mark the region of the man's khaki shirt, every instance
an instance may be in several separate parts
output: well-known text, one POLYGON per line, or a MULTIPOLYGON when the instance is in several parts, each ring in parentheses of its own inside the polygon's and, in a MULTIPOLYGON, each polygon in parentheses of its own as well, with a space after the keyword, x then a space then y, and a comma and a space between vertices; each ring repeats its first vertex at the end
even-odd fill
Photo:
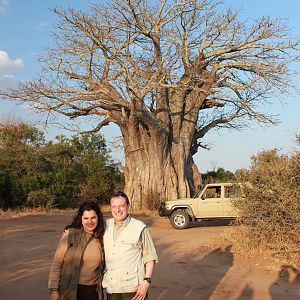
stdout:
MULTIPOLYGON (((141 249, 144 264, 148 262, 153 260, 157 263, 158 262, 158 258, 154 245, 153 241, 148 228, 146 226, 142 231, 139 240, 138 244, 141 249)), ((115 242, 116 240, 120 234, 128 224, 130 221, 131 217, 129 215, 124 221, 120 222, 114 222, 114 227, 113 236, 115 242)))

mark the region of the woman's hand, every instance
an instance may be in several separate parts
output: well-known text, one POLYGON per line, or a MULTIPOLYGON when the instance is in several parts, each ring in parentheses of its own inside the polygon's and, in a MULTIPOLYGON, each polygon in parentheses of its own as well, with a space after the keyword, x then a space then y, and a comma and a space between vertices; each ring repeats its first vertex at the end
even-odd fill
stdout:
POLYGON ((62 237, 60 238, 62 238, 68 235, 69 233, 69 229, 65 229, 62 234, 62 237))

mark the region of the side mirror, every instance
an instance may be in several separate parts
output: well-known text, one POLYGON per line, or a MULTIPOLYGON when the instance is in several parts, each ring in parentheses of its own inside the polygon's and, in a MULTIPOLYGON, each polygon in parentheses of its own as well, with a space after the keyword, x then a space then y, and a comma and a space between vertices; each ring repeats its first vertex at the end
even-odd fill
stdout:
POLYGON ((202 200, 205 200, 205 194, 202 194, 201 197, 202 200))

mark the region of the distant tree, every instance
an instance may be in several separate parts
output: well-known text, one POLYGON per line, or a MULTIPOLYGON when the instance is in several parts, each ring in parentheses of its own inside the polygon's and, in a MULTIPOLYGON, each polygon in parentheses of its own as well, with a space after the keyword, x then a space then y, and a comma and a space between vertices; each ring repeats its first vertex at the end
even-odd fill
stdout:
POLYGON ((202 179, 204 183, 223 182, 229 182, 236 181, 236 179, 235 174, 229 171, 230 170, 226 170, 223 168, 218 168, 217 171, 213 170, 202 174, 202 179))
POLYGON ((279 94, 281 98, 293 89, 289 64, 298 60, 299 40, 290 37, 287 26, 278 18, 263 17, 247 22, 239 20, 238 13, 231 9, 224 11, 219 2, 212 0, 154 1, 138 0, 114 0, 92 6, 88 13, 70 8, 66 11, 55 8, 54 12, 60 19, 55 37, 58 44, 43 57, 43 75, 35 80, 19 84, 18 88, 2 92, 3 97, 25 102, 40 112, 63 114, 71 119, 92 116, 98 121, 93 130, 97 131, 111 122, 116 124, 121 130, 125 156, 125 173, 126 191, 135 207, 148 206, 160 199, 188 197, 200 183, 201 177, 193 158, 199 147, 206 147, 202 139, 210 130, 222 128, 239 129, 248 126, 249 122, 257 121, 266 124, 274 124, 276 120, 270 115, 261 111, 270 101, 270 97, 279 94))
POLYGON ((2 203, 3 207, 12 207, 22 205, 26 202, 27 194, 33 189, 37 188, 39 185, 39 163, 40 154, 39 152, 44 142, 44 137, 42 132, 31 126, 25 123, 15 124, 11 123, 0 124, 0 168, 2 175, 2 196, 2 203))
POLYGON ((54 197, 53 201, 53 205, 61 208, 68 207, 75 207, 80 200, 79 195, 79 183, 82 177, 80 165, 75 159, 74 150, 68 138, 62 135, 56 137, 55 142, 51 141, 46 144, 42 151, 43 158, 48 164, 44 178, 43 191, 40 192, 44 194, 44 186, 47 192, 54 197))
POLYGON ((50 168, 47 173, 48 183, 48 191, 55 197, 54 204, 59 207, 72 207, 77 206, 78 202, 85 200, 94 200, 100 202, 106 202, 111 192, 115 189, 116 185, 123 184, 123 180, 122 175, 118 168, 111 158, 104 139, 100 134, 79 134, 68 138, 64 136, 56 136, 56 143, 50 142, 46 144, 43 150, 43 155, 46 160, 50 162, 50 168))
POLYGON ((122 190, 124 187, 124 183, 123 176, 117 166, 112 160, 104 139, 100 134, 85 134, 73 136, 70 142, 74 148, 76 161, 81 165, 81 170, 83 178, 79 185, 80 193, 80 198, 86 200, 94 200, 100 202, 107 202, 111 193, 118 185, 122 190))

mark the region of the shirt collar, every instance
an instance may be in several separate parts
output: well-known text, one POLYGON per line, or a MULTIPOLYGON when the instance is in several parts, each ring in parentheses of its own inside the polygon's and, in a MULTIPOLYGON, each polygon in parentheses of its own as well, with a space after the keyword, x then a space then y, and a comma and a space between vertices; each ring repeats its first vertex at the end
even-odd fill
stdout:
POLYGON ((114 223, 117 227, 121 227, 125 226, 130 222, 131 218, 129 215, 126 219, 120 222, 118 222, 114 221, 114 223))

